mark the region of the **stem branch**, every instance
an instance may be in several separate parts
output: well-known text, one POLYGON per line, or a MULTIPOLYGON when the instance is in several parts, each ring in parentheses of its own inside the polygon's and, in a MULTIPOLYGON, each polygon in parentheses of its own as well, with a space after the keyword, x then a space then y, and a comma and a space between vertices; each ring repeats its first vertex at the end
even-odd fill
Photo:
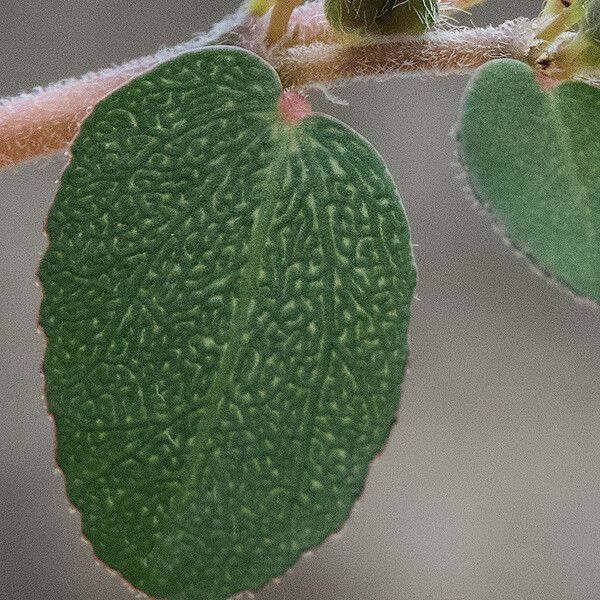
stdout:
POLYGON ((398 37, 394 39, 378 39, 352 46, 315 44, 303 47, 292 47, 279 56, 272 57, 272 63, 278 71, 285 87, 305 86, 313 83, 342 84, 351 81, 372 78, 378 79, 397 76, 462 74, 470 72, 492 59, 511 58, 526 62, 530 46, 529 40, 532 35, 531 21, 523 20, 505 22, 502 26, 477 29, 459 29, 433 32, 417 37, 398 37))
MULTIPOLYGON (((135 77, 176 56, 216 43, 231 43, 255 52, 277 69, 285 87, 307 86, 312 83, 334 84, 373 77, 379 78, 399 75, 465 73, 492 59, 507 57, 526 60, 532 34, 532 22, 524 19, 508 22, 498 27, 437 31, 416 37, 379 38, 352 45, 329 26, 324 16, 321 2, 312 2, 298 8, 292 16, 287 34, 272 47, 265 42, 269 17, 248 17, 243 8, 216 26, 207 34, 186 43, 120 66, 49 86, 31 93, 0 101, 0 169, 22 161, 66 150, 76 135, 83 120, 100 100, 135 77)), ((465 4, 463 0, 452 0, 453 5, 465 4)))

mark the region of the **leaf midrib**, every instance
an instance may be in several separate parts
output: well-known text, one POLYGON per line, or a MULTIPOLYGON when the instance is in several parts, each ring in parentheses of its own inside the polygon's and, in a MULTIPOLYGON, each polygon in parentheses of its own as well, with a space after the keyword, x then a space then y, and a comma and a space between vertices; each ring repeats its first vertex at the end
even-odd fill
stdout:
MULTIPOLYGON (((252 302, 258 291, 258 280, 263 254, 276 207, 280 199, 279 195, 282 169, 287 159, 289 142, 285 136, 279 136, 275 141, 276 156, 272 168, 268 168, 263 186, 264 194, 267 201, 260 204, 249 244, 248 260, 241 271, 239 300, 235 307, 226 344, 219 367, 212 384, 203 398, 210 400, 208 406, 204 405, 205 411, 197 426, 195 437, 202 446, 214 430, 222 413, 229 405, 224 395, 238 357, 244 346, 241 342, 252 302)), ((199 448, 195 447, 195 456, 186 469, 186 474, 182 477, 184 484, 177 495, 176 504, 181 512, 174 511, 170 514, 181 515, 185 510, 185 502, 196 481, 198 472, 206 460, 206 452, 202 453, 199 448)), ((148 554, 155 554, 154 562, 165 554, 160 551, 166 540, 164 535, 158 549, 155 545, 148 554)), ((168 532, 172 530, 173 519, 169 519, 162 528, 168 532)), ((275 132, 271 130, 273 137, 275 132)))

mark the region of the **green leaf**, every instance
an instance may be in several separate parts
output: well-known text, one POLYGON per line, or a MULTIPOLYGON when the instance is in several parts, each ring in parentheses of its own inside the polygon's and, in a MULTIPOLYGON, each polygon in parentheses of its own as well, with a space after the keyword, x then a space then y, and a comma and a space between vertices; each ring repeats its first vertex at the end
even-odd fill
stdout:
POLYGON ((68 495, 82 515, 83 529, 98 557, 133 584, 153 596, 177 599, 221 599, 245 589, 256 589, 287 570, 304 553, 342 526, 363 486, 370 461, 380 452, 395 420, 407 358, 407 329, 415 276, 407 224, 395 187, 381 159, 361 137, 336 120, 313 114, 293 124, 285 121, 277 109, 281 88, 274 71, 254 55, 230 48, 213 48, 178 58, 137 79, 102 102, 82 126, 48 221, 50 245, 39 272, 45 290, 40 319, 48 339, 44 368, 48 405, 57 425, 57 462, 65 473, 68 495))
POLYGON ((600 302, 600 90, 582 83, 564 83, 551 92, 541 91, 530 68, 516 61, 500 60, 488 64, 475 75, 466 98, 462 123, 459 134, 462 161, 467 169, 472 188, 479 201, 494 213, 509 239, 533 261, 538 269, 555 277, 578 295, 600 302))

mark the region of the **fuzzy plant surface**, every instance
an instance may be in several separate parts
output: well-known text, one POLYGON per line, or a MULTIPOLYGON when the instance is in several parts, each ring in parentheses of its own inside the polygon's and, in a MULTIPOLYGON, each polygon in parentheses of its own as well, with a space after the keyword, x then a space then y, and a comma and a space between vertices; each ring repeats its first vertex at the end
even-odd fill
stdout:
POLYGON ((251 0, 205 36, 130 63, 0 102, 0 167, 68 148, 71 156, 47 222, 49 246, 38 273, 44 290, 40 320, 48 342, 43 368, 48 407, 57 427, 57 461, 64 474, 69 498, 81 514, 84 533, 99 558, 145 595, 173 600, 223 600, 243 591, 256 590, 287 571, 302 555, 342 527, 364 486, 370 463, 383 448, 396 418, 408 357, 408 329, 416 276, 408 225, 397 189, 380 156, 361 136, 337 120, 311 112, 306 87, 395 75, 473 73, 458 133, 459 153, 475 195, 494 215, 506 237, 545 274, 579 296, 600 304, 600 121, 598 1, 546 2, 540 16, 486 28, 448 27, 454 15, 480 2, 473 0, 352 1, 251 0))
POLYGON ((516 61, 493 61, 481 70, 472 81, 466 98, 459 136, 462 160, 468 172, 473 191, 480 202, 496 216, 504 233, 513 244, 527 255, 542 272, 556 278, 578 295, 600 303, 600 147, 600 90, 580 82, 566 82, 550 91, 541 90, 529 66, 516 61))
POLYGON ((217 600, 262 585, 286 571, 304 553, 342 526, 363 486, 370 461, 380 452, 395 420, 407 358, 407 332, 415 275, 408 229, 400 200, 382 160, 360 136, 332 118, 289 111, 276 73, 260 59, 243 50, 219 47, 182 56, 137 79, 100 103, 81 130, 48 220, 49 248, 39 272, 44 291, 40 322, 49 340, 44 366, 48 404, 57 426, 58 462, 65 475, 69 497, 82 514, 83 529, 98 556, 140 590, 160 598, 217 600))

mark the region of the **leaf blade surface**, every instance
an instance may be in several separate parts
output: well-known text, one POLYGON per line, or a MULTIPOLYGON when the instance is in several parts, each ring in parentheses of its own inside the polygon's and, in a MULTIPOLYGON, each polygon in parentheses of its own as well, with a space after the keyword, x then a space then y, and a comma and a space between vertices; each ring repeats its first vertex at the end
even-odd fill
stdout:
POLYGON ((478 200, 496 216, 510 241, 530 258, 538 269, 556 278, 576 294, 600 302, 600 296, 600 161, 600 91, 582 83, 564 83, 551 92, 543 92, 535 81, 530 68, 516 61, 501 60, 490 63, 475 75, 466 98, 459 136, 461 159, 468 172, 471 186, 478 200))
POLYGON ((39 272, 45 290, 40 321, 49 339, 44 368, 48 404, 57 426, 57 460, 65 475, 69 497, 82 514, 83 530, 100 558, 138 588, 156 597, 217 599, 260 586, 289 569, 303 553, 342 526, 363 486, 369 463, 381 449, 394 421, 407 357, 407 328, 415 276, 407 225, 394 185, 379 157, 362 138, 337 121, 313 114, 295 125, 284 122, 276 107, 281 88, 274 72, 258 58, 241 50, 214 48, 181 57, 132 82, 102 102, 83 125, 48 221, 50 245, 39 272))

